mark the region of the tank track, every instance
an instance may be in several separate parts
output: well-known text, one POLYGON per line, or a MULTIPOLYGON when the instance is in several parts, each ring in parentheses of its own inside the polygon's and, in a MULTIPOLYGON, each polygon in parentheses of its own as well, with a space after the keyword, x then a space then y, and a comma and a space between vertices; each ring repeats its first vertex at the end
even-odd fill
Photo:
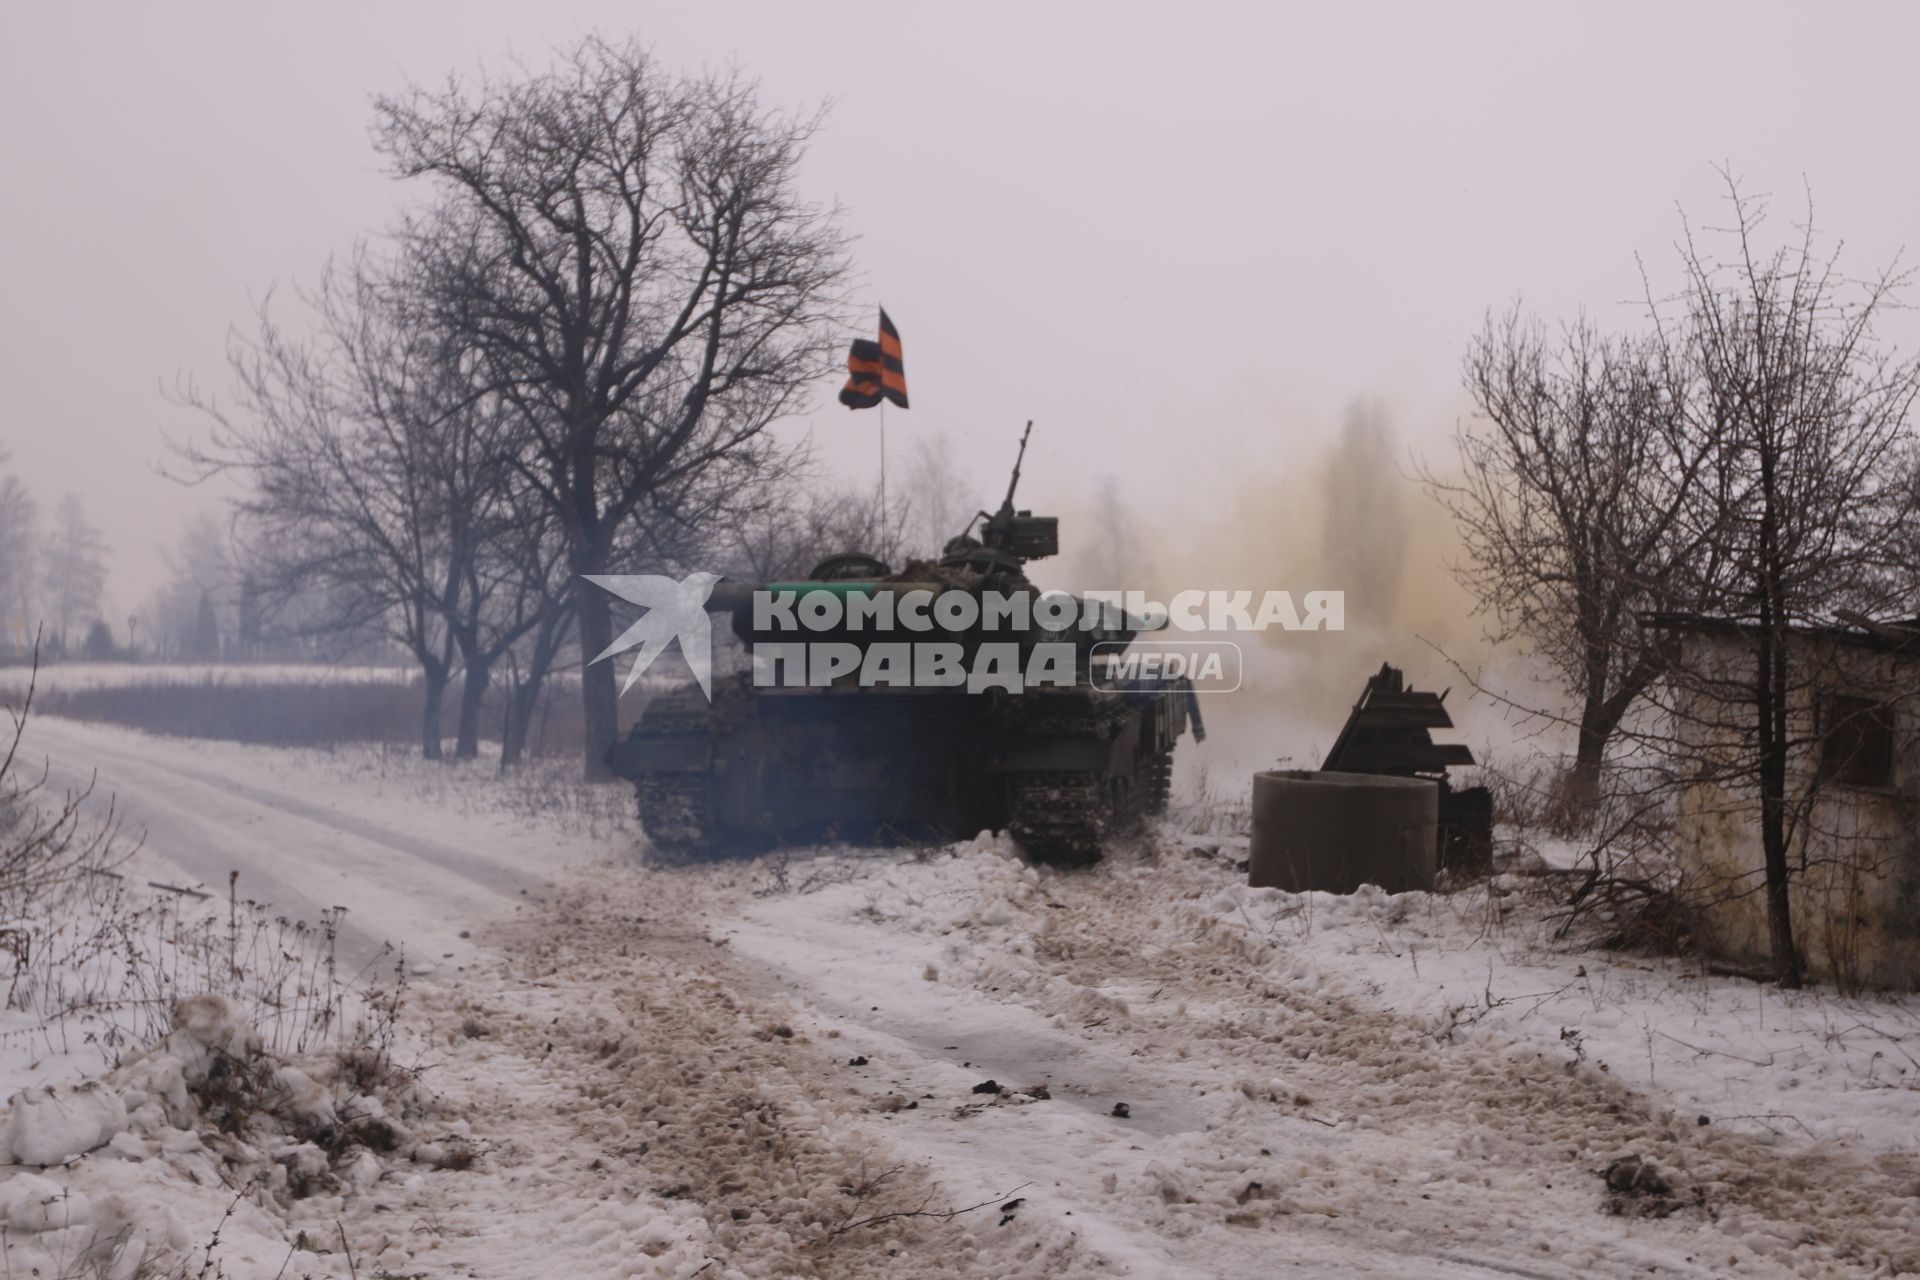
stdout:
MULTIPOLYGON (((676 772, 651 771, 635 781, 638 817, 659 861, 674 866, 712 857, 714 816, 711 778, 706 772, 676 772)), ((646 706, 635 729, 635 737, 712 732, 714 710, 696 685, 689 685, 655 697, 646 706)))
POLYGON ((681 776, 670 778, 656 776, 637 784, 639 810, 642 815, 642 827, 654 849, 657 861, 667 865, 682 865, 712 857, 710 787, 706 778, 681 776))
MULTIPOLYGON (((1106 841, 1139 825, 1147 817, 1164 813, 1171 793, 1172 753, 1156 753, 1140 758, 1117 801, 1104 784, 1106 776, 1083 772, 1032 772, 1009 778, 1008 828, 1032 860, 1060 866, 1086 866, 1100 860, 1106 841)), ((1082 715, 1028 721, 1026 727, 1080 733, 1101 733, 1129 712, 1118 703, 1091 720, 1082 715)))
POLYGON ((1169 752, 1161 752, 1144 758, 1140 764, 1138 789, 1142 815, 1158 818, 1166 812, 1171 796, 1173 769, 1173 755, 1169 752))
POLYGON ((1095 775, 1077 772, 1036 772, 1016 776, 1009 781, 1009 830, 1033 860, 1061 866, 1085 866, 1099 860, 1112 815, 1095 775))

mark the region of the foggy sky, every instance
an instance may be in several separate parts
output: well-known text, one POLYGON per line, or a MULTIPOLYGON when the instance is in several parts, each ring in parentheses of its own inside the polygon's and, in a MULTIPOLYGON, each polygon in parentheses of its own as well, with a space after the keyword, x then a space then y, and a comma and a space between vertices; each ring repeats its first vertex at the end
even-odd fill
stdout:
MULTIPOLYGON (((1215 517, 1226 494, 1336 432, 1353 396, 1376 395, 1407 437, 1446 429, 1462 410, 1456 375, 1460 348, 1487 308, 1521 297, 1544 313, 1629 321, 1639 254, 1668 281, 1677 202, 1712 223, 1721 196, 1712 163, 1730 162, 1789 219, 1810 182, 1819 218, 1862 270, 1892 257, 1920 226, 1920 168, 1910 158, 1920 99, 1910 80, 1920 19, 1912 7, 1627 6, 932 5, 483 3, 9 7, 0 47, 0 437, 48 510, 64 489, 80 490, 114 546, 109 597, 115 629, 162 579, 159 551, 207 496, 157 477, 163 432, 195 427, 160 394, 179 375, 220 388, 226 334, 271 287, 313 280, 326 257, 379 228, 410 193, 384 176, 367 141, 370 95, 518 54, 534 62, 585 30, 640 34, 666 62, 690 68, 736 60, 781 104, 836 103, 805 173, 813 195, 846 203, 865 300, 885 303, 902 330, 915 409, 888 414, 892 447, 939 428, 979 455, 983 490, 996 491, 1021 421, 1038 420, 1024 491, 1036 503, 1081 488, 1075 472, 1113 473, 1147 525, 1215 517)), ((849 473, 873 470, 876 416, 835 406, 830 378, 810 419, 816 437, 849 473)))

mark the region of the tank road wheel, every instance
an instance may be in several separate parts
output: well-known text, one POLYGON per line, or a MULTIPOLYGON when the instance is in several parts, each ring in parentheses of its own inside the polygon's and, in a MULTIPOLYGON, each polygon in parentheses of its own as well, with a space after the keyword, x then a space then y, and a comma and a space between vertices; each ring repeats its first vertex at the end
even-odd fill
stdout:
POLYGON ((1009 781, 1009 830, 1033 861, 1060 866, 1085 866, 1099 860, 1110 817, 1110 806, 1096 776, 1078 771, 1019 774, 1009 781))

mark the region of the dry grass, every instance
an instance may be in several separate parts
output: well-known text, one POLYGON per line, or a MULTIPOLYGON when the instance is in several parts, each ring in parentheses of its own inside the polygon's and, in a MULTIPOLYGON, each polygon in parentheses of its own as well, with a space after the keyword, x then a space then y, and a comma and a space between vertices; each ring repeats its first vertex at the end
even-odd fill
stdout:
POLYGON ((1203 765, 1195 771, 1191 785, 1185 793, 1175 797, 1169 807, 1168 820, 1170 826, 1196 835, 1245 836, 1251 833, 1251 778, 1244 774, 1235 774, 1227 779, 1217 778, 1203 765))
POLYGON ((389 951, 359 971, 341 966, 336 946, 343 909, 334 908, 312 924, 272 913, 268 905, 239 897, 237 884, 226 901, 137 888, 112 873, 82 873, 66 883, 3 903, 8 921, 27 943, 12 954, 5 1006, 31 1015, 27 1026, 7 1034, 25 1041, 34 1060, 93 1050, 108 1067, 168 1034, 178 1001, 198 994, 220 995, 234 1004, 260 1034, 268 1051, 282 1056, 304 1054, 335 1043, 366 1015, 387 1006, 404 979, 399 957, 389 951))

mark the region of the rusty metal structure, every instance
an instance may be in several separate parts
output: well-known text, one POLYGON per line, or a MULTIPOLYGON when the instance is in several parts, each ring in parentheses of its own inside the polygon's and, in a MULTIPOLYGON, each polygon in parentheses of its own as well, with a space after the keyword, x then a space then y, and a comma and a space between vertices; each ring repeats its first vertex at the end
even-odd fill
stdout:
POLYGON ((1471 749, 1463 744, 1434 742, 1432 730, 1453 728, 1453 722, 1443 703, 1447 694, 1409 689, 1400 670, 1386 663, 1369 679, 1321 768, 1327 772, 1385 775, 1433 780, 1439 785, 1437 866, 1441 870, 1461 874, 1481 874, 1490 867, 1492 843, 1492 798, 1484 785, 1455 790, 1448 780, 1448 769, 1475 764, 1471 749))
MULTIPOLYGON (((1043 632, 1036 618, 1024 632, 943 629, 904 638, 955 642, 969 660, 984 641, 1015 639, 1023 659, 1039 641, 1074 644, 1073 682, 1024 686, 1021 691, 862 684, 850 675, 819 686, 756 684, 749 673, 715 681, 711 703, 696 683, 656 697, 607 756, 611 769, 636 785, 641 822, 658 852, 681 858, 725 856, 821 839, 887 843, 964 838, 988 829, 1010 831, 1034 860, 1073 865, 1097 860, 1104 844, 1167 806, 1175 745, 1184 734, 1204 737, 1197 700, 1187 680, 1096 680, 1097 660, 1123 651, 1140 629, 1130 624, 1043 632)), ((981 512, 935 562, 913 562, 898 572, 867 552, 845 552, 822 561, 803 581, 765 584, 721 582, 709 598, 707 609, 730 615, 734 633, 750 652, 777 639, 755 624, 756 592, 790 593, 800 605, 819 593, 861 598, 864 607, 884 595, 967 593, 1035 591, 1024 566, 1058 552, 1058 519, 1014 507, 1021 463, 1017 460, 1005 500, 995 513, 981 512)), ((811 637, 865 648, 884 637, 849 628, 811 637)))

